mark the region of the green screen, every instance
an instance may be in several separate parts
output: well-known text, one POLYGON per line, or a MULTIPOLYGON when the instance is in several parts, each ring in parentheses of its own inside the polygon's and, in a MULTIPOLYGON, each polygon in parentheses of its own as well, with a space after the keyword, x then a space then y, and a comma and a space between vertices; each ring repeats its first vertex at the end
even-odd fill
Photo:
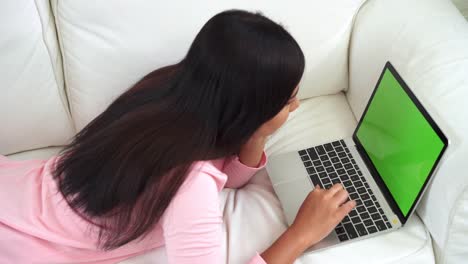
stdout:
POLYGON ((387 67, 384 74, 359 128, 356 134, 358 138, 390 192, 394 198, 402 213, 406 217, 423 186, 444 145, 442 141, 387 67))

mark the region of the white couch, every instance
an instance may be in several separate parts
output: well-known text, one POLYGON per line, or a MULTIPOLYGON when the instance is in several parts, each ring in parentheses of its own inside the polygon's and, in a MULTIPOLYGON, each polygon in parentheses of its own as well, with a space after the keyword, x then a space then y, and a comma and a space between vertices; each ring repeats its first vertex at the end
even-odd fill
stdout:
MULTIPOLYGON (((414 216, 404 228, 385 235, 306 255, 298 259, 296 263, 468 263, 468 106, 468 23, 449 0, 357 0, 251 1, 247 0, 227 1, 165 1, 135 0, 131 1, 57 0, 11 0, 0 2, 0 153, 15 159, 47 158, 54 154, 116 97, 145 74, 154 69, 180 60, 197 32, 207 19, 219 11, 231 8, 258 10, 286 27, 298 41, 306 55, 306 69, 300 90, 301 106, 290 118, 284 127, 269 140, 266 151, 270 156, 350 135, 353 131, 385 62, 390 60, 449 137, 452 144, 447 153, 447 157, 414 216)), ((224 248, 226 263, 243 263, 256 251, 263 251, 285 228, 285 219, 265 171, 260 171, 244 189, 223 191, 221 197, 224 213, 224 248)), ((165 263, 165 252, 162 248, 122 262, 127 264, 144 263, 165 263)))

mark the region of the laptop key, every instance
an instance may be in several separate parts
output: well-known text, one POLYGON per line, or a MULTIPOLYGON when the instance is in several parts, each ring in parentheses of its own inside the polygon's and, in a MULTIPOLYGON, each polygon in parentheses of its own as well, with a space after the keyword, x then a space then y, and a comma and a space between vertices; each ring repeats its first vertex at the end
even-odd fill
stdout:
POLYGON ((363 224, 359 224, 355 225, 355 227, 359 236, 363 236, 368 234, 368 231, 367 233, 366 229, 363 224))
POLYGON ((391 224, 388 222, 386 222, 386 224, 389 229, 392 228, 391 224))
POLYGON ((300 156, 306 155, 307 154, 306 150, 301 150, 298 152, 300 156))
POLYGON ((343 166, 341 163, 334 163, 334 165, 336 169, 340 169, 344 167, 343 166))
POLYGON ((356 206, 358 206, 362 205, 362 200, 360 199, 356 199, 355 202, 356 202, 356 206))
POLYGON ((306 169, 309 174, 312 174, 316 172, 314 168, 312 167, 310 167, 306 169))
POLYGON ((347 156, 345 152, 339 152, 338 155, 340 157, 346 157, 347 156))
POLYGON ((334 149, 338 152, 342 152, 343 151, 343 147, 337 147, 334 149))
POLYGON ((336 157, 337 156, 336 152, 330 152, 327 154, 331 157, 336 157))
POLYGON ((336 227, 335 230, 336 233, 339 234, 345 233, 345 229, 342 227, 336 227))
POLYGON ((365 193, 361 195, 361 199, 365 200, 369 199, 369 195, 366 193, 365 193))
POLYGON ((370 218, 370 215, 366 212, 364 212, 360 214, 361 218, 364 219, 370 218))
POLYGON ((357 193, 351 193, 350 196, 351 199, 355 200, 359 198, 357 193))
POLYGON ((307 161, 305 162, 304 163, 305 167, 311 167, 312 166, 312 162, 311 161, 307 161))
POLYGON ((355 211, 354 209, 350 211, 349 216, 354 217, 354 216, 358 216, 357 211, 356 213, 356 209, 355 211))
POLYGON ((341 139, 340 142, 343 147, 346 147, 346 145, 344 141, 344 140, 341 139))
POLYGON ((357 175, 353 175, 350 177, 353 182, 359 181, 359 177, 357 175))
POLYGON ((357 209, 357 211, 361 213, 366 211, 365 207, 363 206, 359 206, 355 208, 357 209))
POLYGON ((373 225, 373 221, 371 219, 368 219, 364 220, 365 227, 366 225, 368 227, 373 225))
POLYGON ((376 227, 372 226, 370 227, 368 227, 369 234, 370 232, 371 234, 377 232, 377 231, 376 227))
POLYGON ((378 211, 377 210, 374 206, 369 207, 367 208, 370 213, 374 213, 378 211))
POLYGON ((325 149, 324 150, 323 146, 319 145, 321 146, 317 146, 316 149, 316 150, 319 155, 323 155, 326 154, 325 149))
POLYGON ((324 184, 324 188, 327 189, 331 188, 332 186, 332 184, 330 183, 326 183, 328 184, 324 184))
POLYGON ((332 167, 328 167, 327 166, 326 171, 330 173, 334 171, 334 168, 332 167))
POLYGON ((343 185, 346 187, 352 186, 352 185, 351 181, 343 181, 343 185))
POLYGON ((333 148, 331 144, 329 143, 328 143, 324 145, 325 149, 328 151, 333 151, 333 148))
POLYGON ((351 170, 347 170, 347 172, 349 175, 353 175, 357 173, 356 172, 354 169, 349 169, 351 170))
POLYGON ((317 160, 313 161, 314 166, 320 166, 322 164, 320 160, 317 160))
POLYGON ((351 220, 354 224, 360 223, 361 221, 362 220, 358 217, 352 217, 351 220))
POLYGON ((347 232, 350 239, 352 239, 358 237, 358 235, 356 231, 351 223, 345 223, 344 226, 347 232))
POLYGON ((335 141, 331 143, 332 145, 336 147, 336 146, 340 146, 341 145, 339 141, 335 141))
POLYGON ((328 178, 328 176, 326 172, 322 172, 318 173, 320 178, 328 178))
POLYGON ((345 216, 342 221, 344 223, 350 222, 351 221, 349 217, 347 216, 345 216))
POLYGON ((333 172, 328 174, 331 179, 338 178, 338 175, 335 173, 333 172))
POLYGON ((384 222, 380 220, 381 221, 375 221, 375 223, 377 227, 379 230, 380 231, 386 230, 387 228, 387 227, 384 222))
POLYGON ((361 176, 363 175, 361 171, 359 170, 357 170, 358 175, 361 176))
MULTIPOLYGON (((351 194, 356 192, 356 189, 352 186, 348 188, 346 188, 349 194, 350 193, 351 194)), ((352 199, 356 199, 358 198, 354 198, 352 199)))
POLYGON ((345 174, 346 173, 344 169, 339 169, 337 170, 338 174, 345 174))
POLYGON ((363 186, 362 182, 358 181, 357 181, 353 184, 357 187, 359 187, 363 186))
MULTIPOLYGON (((349 181, 349 179, 348 175, 344 174, 343 175, 339 175, 339 179, 340 177, 341 181, 345 182, 343 181, 349 181)), ((352 185, 350 186, 348 187, 355 187, 352 185)))
POLYGON ((338 184, 342 182, 337 178, 335 178, 331 180, 333 184, 338 184))
POLYGON ((330 158, 327 157, 329 156, 323 155, 321 157, 320 155, 320 160, 322 160, 322 162, 326 161, 330 158))
POLYGON ((314 186, 318 185, 317 184, 322 187, 322 185, 319 179, 317 174, 312 174, 311 176, 310 174, 310 179, 311 179, 314 186))
POLYGON ((319 166, 315 169, 319 172, 321 172, 325 170, 324 167, 320 166, 319 166))
POLYGON ((325 184, 327 184, 331 182, 329 178, 322 178, 322 182, 325 184))
POLYGON ((349 159, 347 158, 342 158, 341 161, 343 163, 348 163, 349 161, 349 159))
POLYGON ((342 235, 338 235, 338 237, 341 242, 349 240, 348 236, 345 234, 340 234, 342 235))
POLYGON ((302 161, 304 162, 309 160, 309 157, 307 156, 301 156, 302 161))
POLYGON ((323 162, 323 165, 326 167, 332 166, 331 162, 327 160, 328 161, 323 162))
POLYGON ((318 156, 315 149, 313 148, 309 148, 308 150, 307 148, 307 153, 308 153, 312 160, 314 160, 318 159, 318 156))
POLYGON ((331 160, 333 163, 338 163, 339 162, 339 158, 337 157, 332 157, 331 160))
POLYGON ((377 213, 375 213, 371 215, 372 219, 375 220, 379 220, 381 218, 379 214, 377 213))
POLYGON ((345 163, 347 164, 344 164, 344 168, 348 170, 349 169, 353 168, 352 164, 349 163, 345 163))
POLYGON ((362 194, 366 192, 365 188, 361 187, 357 189, 357 192, 360 194, 362 194))

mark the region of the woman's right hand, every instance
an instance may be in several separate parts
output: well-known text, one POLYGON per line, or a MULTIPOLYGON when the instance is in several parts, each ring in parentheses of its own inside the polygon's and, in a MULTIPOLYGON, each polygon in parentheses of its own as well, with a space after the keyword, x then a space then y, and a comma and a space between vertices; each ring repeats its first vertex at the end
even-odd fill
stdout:
POLYGON ((336 184, 327 190, 316 186, 308 195, 301 206, 294 221, 288 229, 266 250, 260 255, 267 264, 280 264, 291 263, 308 248, 317 243, 328 235, 338 224, 356 205, 355 201, 351 200, 347 202, 348 194, 341 184, 336 184))
POLYGON ((299 236, 306 248, 307 248, 317 243, 330 234, 342 219, 356 206, 356 202, 352 200, 346 202, 348 197, 348 193, 341 184, 335 184, 328 189, 322 189, 317 185, 314 190, 311 191, 305 199, 298 212, 294 221, 289 229, 299 236))

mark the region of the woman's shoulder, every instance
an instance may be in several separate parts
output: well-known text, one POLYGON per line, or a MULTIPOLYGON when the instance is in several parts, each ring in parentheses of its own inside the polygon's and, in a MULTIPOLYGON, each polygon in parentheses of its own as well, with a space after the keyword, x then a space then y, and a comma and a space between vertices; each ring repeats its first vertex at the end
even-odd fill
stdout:
POLYGON ((193 189, 193 187, 210 187, 216 186, 217 192, 219 192, 223 189, 225 184, 227 180, 227 176, 222 170, 224 163, 224 159, 217 159, 219 160, 202 161, 198 161, 192 164, 191 168, 189 169, 188 174, 184 182, 180 188, 180 191, 183 192, 193 189))

